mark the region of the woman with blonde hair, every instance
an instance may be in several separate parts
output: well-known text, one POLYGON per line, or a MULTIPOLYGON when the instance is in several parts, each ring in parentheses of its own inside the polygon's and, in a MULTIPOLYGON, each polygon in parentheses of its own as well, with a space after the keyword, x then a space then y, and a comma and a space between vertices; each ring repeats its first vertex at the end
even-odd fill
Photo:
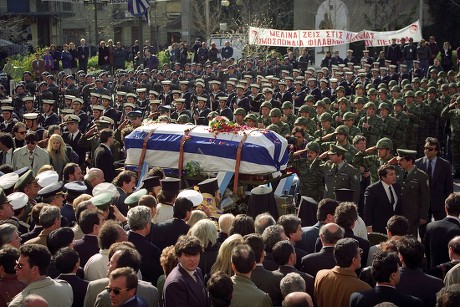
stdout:
POLYGON ((243 242, 243 237, 239 234, 233 234, 226 239, 222 244, 219 249, 215 264, 211 267, 211 275, 217 271, 221 271, 225 273, 230 276, 234 275, 231 265, 231 253, 233 248, 243 242))
POLYGON ((189 220, 186 223, 192 227, 193 227, 198 221, 209 218, 207 216, 203 211, 199 210, 192 210, 189 220))
POLYGON ((62 178, 62 171, 65 166, 70 160, 66 152, 66 144, 61 136, 57 134, 53 134, 49 139, 47 150, 49 154, 50 158, 51 165, 53 166, 55 171, 59 174, 59 178, 62 178))
POLYGON ((199 239, 201 243, 204 248, 203 253, 201 254, 199 266, 204 274, 210 276, 211 267, 216 261, 220 245, 217 241, 218 233, 216 225, 214 222, 208 219, 202 219, 194 224, 189 230, 188 235, 191 235, 199 239))

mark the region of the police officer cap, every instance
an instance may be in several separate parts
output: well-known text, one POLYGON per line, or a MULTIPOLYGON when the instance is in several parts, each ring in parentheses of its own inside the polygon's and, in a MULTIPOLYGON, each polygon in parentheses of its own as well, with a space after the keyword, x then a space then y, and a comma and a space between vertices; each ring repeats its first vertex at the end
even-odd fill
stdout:
POLYGON ((237 115, 246 116, 246 111, 242 108, 238 108, 234 111, 234 115, 237 115))
POLYGON ((315 99, 313 95, 307 95, 304 99, 304 101, 315 101, 315 99))
POLYGON ((115 197, 119 195, 119 193, 116 187, 116 186, 111 183, 107 182, 103 182, 101 183, 100 183, 94 187, 92 192, 93 196, 97 196, 100 194, 104 193, 108 193, 113 197, 115 197))
POLYGON ((418 152, 414 150, 402 149, 397 149, 398 157, 400 159, 405 158, 409 158, 416 159, 417 153, 418 152))
POLYGON ((11 194, 10 193, 7 197, 7 200, 10 202, 13 207, 13 210, 17 210, 25 207, 28 202, 29 198, 25 193, 21 192, 15 192, 11 194))
POLYGON ((397 99, 393 101, 393 105, 400 105, 402 108, 405 104, 404 101, 401 99, 397 99))
POLYGON ((21 174, 17 182, 14 187, 15 190, 21 190, 27 186, 29 184, 30 184, 35 181, 35 176, 34 178, 32 170, 27 170, 21 177, 21 174))
POLYGON ((379 108, 380 109, 384 109, 391 110, 390 106, 387 104, 389 103, 384 102, 380 103, 379 108))
POLYGON ((64 185, 63 182, 55 182, 43 188, 38 191, 38 196, 45 198, 56 195, 63 194, 63 189, 64 185))
POLYGON ((383 137, 385 138, 381 138, 376 144, 376 148, 378 149, 381 148, 391 150, 393 149, 393 145, 392 140, 386 137, 383 137))
POLYGON ((139 201, 142 196, 147 195, 148 191, 144 188, 143 188, 139 190, 135 192, 134 192, 127 197, 124 201, 125 204, 129 207, 136 207, 139 201))
POLYGON ((71 114, 64 116, 64 122, 66 123, 70 123, 74 122, 78 123, 80 122, 80 118, 77 115, 71 114))
POLYGON ((349 152, 346 149, 338 145, 332 144, 331 144, 329 149, 328 154, 342 154, 342 155, 347 152, 349 152))
POLYGON ((271 109, 272 109, 272 104, 268 101, 264 101, 261 105, 260 107, 263 108, 261 107, 265 107, 271 109))
POLYGON ((282 115, 282 113, 280 109, 278 108, 275 108, 271 109, 271 110, 269 114, 270 117, 281 117, 282 115))
POLYGON ((254 120, 252 121, 257 122, 257 118, 258 119, 256 115, 251 113, 249 114, 247 114, 244 119, 245 121, 248 120, 254 120))
POLYGON ((182 114, 180 115, 179 115, 176 121, 179 124, 183 124, 190 123, 191 121, 190 117, 186 114, 182 114))
POLYGON ((277 125, 271 124, 265 128, 267 129, 265 130, 269 130, 277 133, 280 133, 280 129, 277 125))
POLYGON ((343 125, 339 125, 337 128, 336 126, 335 133, 340 134, 348 135, 349 134, 349 130, 347 126, 343 125))
POLYGON ((321 122, 326 121, 332 121, 332 115, 329 113, 326 112, 324 113, 320 116, 320 120, 321 122))
POLYGON ((355 118, 355 114, 351 112, 347 112, 343 115, 343 119, 346 120, 354 120, 355 118))
POLYGON ((163 191, 170 192, 179 192, 180 188, 180 179, 169 177, 165 177, 165 178, 160 180, 161 186, 163 191))
POLYGON ((99 209, 103 211, 107 210, 111 204, 112 202, 112 194, 111 194, 107 192, 103 192, 103 193, 97 195, 90 199, 91 202, 99 209))
POLYGON ((12 172, 10 173, 4 174, 4 175, 0 177, 0 187, 5 190, 7 190, 15 186, 19 179, 19 175, 16 173, 12 172))
POLYGON ((75 197, 76 197, 87 192, 87 187, 84 182, 80 181, 77 181, 73 182, 65 183, 64 188, 67 192, 67 194, 69 194, 75 197))
POLYGON ((316 142, 312 141, 308 143, 307 144, 305 148, 305 149, 309 151, 313 151, 319 153, 320 151, 320 145, 316 142))
MULTIPOLYGON (((184 190, 179 193, 177 197, 177 198, 181 197, 189 199, 193 204, 194 209, 195 208, 199 206, 203 201, 203 196, 200 192, 193 190, 189 190, 184 190)), ((210 194, 214 195, 214 192, 210 194)))
POLYGON ((50 171, 45 171, 37 175, 35 179, 36 179, 38 184, 43 188, 48 186, 59 181, 59 175, 56 171, 52 170, 48 170, 50 171))
POLYGON ((134 118, 133 119, 135 118, 142 117, 142 112, 140 111, 132 111, 130 112, 126 115, 130 118, 134 118))
POLYGON ((372 108, 375 110, 376 109, 377 109, 374 103, 373 102, 369 102, 365 104, 363 108, 365 109, 372 108))
POLYGON ((210 178, 201 182, 197 185, 201 193, 207 193, 213 195, 214 195, 217 190, 218 192, 219 187, 218 186, 218 182, 217 178, 210 178))
POLYGON ((308 124, 308 120, 304 117, 299 117, 295 120, 294 125, 297 126, 307 126, 308 124))
POLYGON ((282 105, 281 109, 293 109, 293 103, 289 101, 285 101, 282 105))
POLYGON ((160 177, 156 176, 151 176, 149 177, 148 177, 143 180, 143 185, 141 186, 149 191, 154 187, 156 187, 160 186, 161 188, 160 177))
POLYGON ((436 88, 434 87, 429 87, 427 91, 428 93, 432 93, 436 94, 437 92, 436 88))

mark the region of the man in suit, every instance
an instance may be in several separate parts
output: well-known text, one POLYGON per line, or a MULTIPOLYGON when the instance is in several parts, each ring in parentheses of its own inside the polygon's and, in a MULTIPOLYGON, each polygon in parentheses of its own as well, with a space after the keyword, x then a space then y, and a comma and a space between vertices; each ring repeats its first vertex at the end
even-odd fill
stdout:
POLYGON ((188 231, 190 227, 186 222, 190 218, 191 212, 193 208, 193 204, 190 200, 186 198, 181 197, 176 199, 173 208, 174 212, 173 214, 173 218, 164 222, 158 224, 154 224, 150 232, 150 238, 151 242, 161 250, 168 246, 175 244, 177 240, 181 235, 185 235, 188 231))
POLYGON ((436 293, 445 286, 441 279, 425 274, 422 270, 422 266, 424 255, 424 249, 423 244, 413 237, 406 236, 402 238, 398 245, 398 251, 402 266, 400 269, 400 280, 396 287, 397 291, 414 296, 422 300, 425 306, 436 306, 436 293))
POLYGON ((264 254, 264 245, 263 240, 261 236, 257 234, 249 234, 244 237, 244 243, 249 245, 254 252, 255 256, 256 265, 254 269, 251 274, 251 281, 261 290, 269 295, 274 306, 281 306, 282 302, 282 297, 280 289, 280 283, 284 275, 278 272, 273 272, 268 270, 263 267, 264 254))
MULTIPOLYGON (((110 273, 117 268, 128 267, 132 269, 137 273, 141 265, 141 256, 131 243, 123 242, 114 243, 109 250, 108 254, 110 261, 109 260, 108 273, 110 273)), ((98 306, 103 307, 111 307, 110 295, 104 288, 108 286, 109 280, 108 278, 103 278, 89 282, 83 306, 88 307, 98 306)), ((149 307, 158 307, 159 297, 158 290, 151 283, 143 281, 138 281, 137 291, 136 294, 147 302, 149 307)))
POLYGON ((163 275, 163 271, 160 262, 161 251, 153 244, 148 240, 147 236, 149 235, 151 226, 151 221, 150 208, 143 206, 137 206, 129 210, 127 216, 128 223, 130 230, 128 234, 128 241, 134 244, 134 245, 141 255, 142 259, 141 270, 143 280, 156 284, 156 282, 161 275, 163 275))
POLYGON ((78 145, 78 143, 82 136, 81 132, 78 125, 80 121, 80 119, 77 115, 71 114, 64 117, 64 122, 66 125, 68 131, 63 134, 62 137, 65 143, 71 146, 74 151, 76 152, 79 157, 78 163, 82 169, 86 169, 85 161, 86 155, 86 149, 78 145))
POLYGON ((82 38, 80 41, 80 46, 77 47, 77 53, 79 65, 79 70, 83 70, 86 74, 87 69, 89 54, 89 48, 86 44, 86 40, 82 38))
POLYGON ((426 233, 424 240, 425 252, 427 259, 427 264, 428 268, 432 268, 442 263, 450 261, 447 247, 450 240, 456 236, 460 235, 460 222, 459 218, 460 212, 460 194, 451 193, 445 201, 445 211, 447 215, 444 219, 427 224, 426 233))
MULTIPOLYGON (((431 221, 432 217, 437 221, 443 219, 446 215, 444 208, 444 203, 446 199, 453 191, 453 186, 452 167, 450 162, 438 156, 440 149, 439 140, 433 137, 428 137, 425 141, 424 150, 425 156, 416 160, 415 163, 416 167, 425 172, 429 176, 430 196, 430 205, 427 218, 427 224, 431 221)), ((420 226, 420 237, 424 238, 425 234, 426 224, 420 226)))
POLYGON ((374 289, 353 293, 350 298, 350 307, 373 306, 383 302, 390 302, 398 306, 423 306, 422 301, 418 298, 406 294, 400 293, 395 289, 396 285, 399 281, 400 277, 399 264, 399 259, 397 254, 393 252, 381 251, 375 256, 372 265, 373 276, 377 283, 374 289))
POLYGON ((341 227, 334 223, 328 223, 321 227, 319 237, 323 246, 319 252, 309 254, 303 257, 301 261, 300 270, 311 275, 315 277, 318 271, 324 269, 332 269, 336 264, 333 253, 334 247, 337 241, 343 238, 344 231, 341 227))
POLYGON ((41 75, 45 70, 45 62, 44 60, 40 58, 40 54, 39 53, 35 53, 35 58, 33 62, 32 63, 32 69, 35 80, 40 80, 38 79, 42 76, 41 75))
POLYGON ((137 296, 138 278, 135 272, 130 268, 124 267, 122 268, 118 268, 112 271, 109 275, 109 283, 107 288, 106 288, 110 295, 110 299, 112 306, 129 307, 147 307, 148 305, 142 298, 137 296))
POLYGON ((401 186, 396 182, 397 180, 396 168, 392 165, 385 164, 380 167, 378 171, 379 181, 367 187, 364 196, 364 218, 368 233, 369 232, 377 232, 385 234, 387 221, 401 210, 401 186))
MULTIPOLYGON (((287 214, 279 217, 278 222, 279 225, 283 226, 286 235, 291 243, 295 246, 296 242, 300 241, 302 237, 301 219, 293 214, 287 214)), ((297 247, 295 247, 296 258, 297 257, 295 266, 299 270, 302 258, 308 254, 306 252, 297 247)))
POLYGON ((235 275, 231 277, 234 285, 232 297, 231 306, 246 306, 268 307, 273 306, 272 302, 268 294, 259 289, 251 280, 251 275, 252 271, 256 265, 255 254, 249 245, 243 244, 233 248, 231 257, 232 269, 234 271, 235 275))
POLYGON ((202 307, 210 307, 210 303, 203 276, 201 270, 198 266, 200 261, 200 257, 203 249, 199 240, 192 236, 180 236, 175 245, 175 253, 179 263, 170 273, 166 278, 163 291, 164 303, 165 307, 187 306, 202 307))
POLYGON ((313 276, 303 272, 299 271, 294 267, 296 262, 296 258, 295 249, 291 242, 287 240, 283 240, 276 243, 273 248, 272 253, 273 257, 275 261, 280 267, 275 272, 283 274, 284 277, 289 273, 297 273, 302 276, 306 284, 306 291, 313 297, 313 288, 314 280, 313 276))
POLYGON ((114 138, 113 137, 113 131, 110 129, 103 129, 100 134, 100 144, 97 148, 94 154, 94 167, 101 169, 103 171, 105 180, 108 182, 112 182, 115 177, 115 171, 114 160, 112 152, 110 148, 113 143, 114 138))
POLYGON ((307 227, 302 227, 302 239, 296 243, 296 247, 298 247, 303 250, 308 254, 315 253, 315 245, 317 240, 319 236, 319 231, 322 226, 328 223, 333 223, 335 220, 334 216, 335 210, 338 205, 338 201, 328 198, 324 198, 319 202, 316 215, 318 221, 315 225, 307 227))
POLYGON ((78 253, 74 250, 70 248, 64 248, 59 250, 58 250, 55 256, 55 262, 56 268, 60 274, 57 278, 63 280, 67 281, 72 287, 74 300, 72 306, 73 307, 78 307, 83 306, 84 298, 85 297, 88 284, 88 281, 82 279, 75 274, 79 268, 79 257, 78 253))
POLYGON ((42 209, 39 214, 39 222, 43 229, 38 236, 29 240, 24 243, 24 245, 29 244, 39 244, 47 247, 47 240, 49 235, 52 231, 60 228, 61 220, 61 216, 60 209, 57 207, 49 205, 45 205, 42 209))
POLYGON ((16 170, 26 167, 29 167, 32 171, 34 176, 36 176, 40 168, 44 165, 50 164, 50 159, 49 155, 47 151, 37 146, 39 140, 37 134, 31 131, 26 134, 25 139, 26 145, 20 148, 14 150, 12 159, 13 163, 13 168, 16 170))
POLYGON ((74 248, 78 253, 80 257, 80 264, 83 268, 88 260, 88 259, 99 252, 98 238, 99 230, 103 223, 104 219, 103 215, 96 210, 90 209, 86 209, 80 214, 79 225, 80 228, 84 234, 83 238, 74 242, 74 248))
POLYGON ((397 149, 398 157, 397 156, 398 163, 403 172, 402 178, 400 178, 401 186, 401 190, 402 206, 401 215, 405 216, 409 221, 409 233, 415 237, 418 235, 418 227, 421 225, 426 224, 430 202, 430 195, 429 178, 427 174, 419 169, 414 165, 417 152, 413 150, 397 149))

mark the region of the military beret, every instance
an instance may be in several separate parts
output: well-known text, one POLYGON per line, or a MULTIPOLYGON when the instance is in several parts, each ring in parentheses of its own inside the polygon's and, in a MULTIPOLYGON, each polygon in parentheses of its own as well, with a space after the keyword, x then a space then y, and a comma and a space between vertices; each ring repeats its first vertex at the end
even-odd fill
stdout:
POLYGON ((112 202, 112 194, 107 192, 103 192, 92 198, 90 200, 97 208, 103 211, 107 210, 111 204, 112 202))
POLYGON ((129 207, 133 207, 137 206, 139 201, 142 196, 147 195, 148 191, 144 188, 143 188, 139 190, 135 192, 134 192, 127 197, 124 201, 125 204, 129 207))
POLYGON ((417 153, 418 152, 414 150, 402 149, 397 149, 398 159, 407 158, 409 158, 416 159, 417 153))
POLYGON ((343 154, 349 151, 346 150, 346 149, 338 145, 332 144, 331 144, 329 149, 328 154, 343 154))
POLYGON ((64 184, 63 182, 56 182, 46 186, 38 191, 38 196, 45 198, 56 195, 63 194, 63 190, 64 184))
POLYGON ((180 188, 180 179, 169 177, 165 177, 165 178, 160 180, 161 186, 163 191, 172 192, 179 192, 180 188))
POLYGON ((270 117, 281 117, 282 115, 282 113, 280 109, 278 108, 275 108, 271 109, 271 110, 269 114, 270 117))
POLYGON ((281 109, 293 109, 293 103, 289 101, 285 101, 282 105, 281 109))
MULTIPOLYGON (((194 209, 195 208, 202 204, 203 200, 204 199, 202 194, 200 194, 205 192, 200 192, 193 190, 189 190, 191 189, 187 190, 184 190, 179 193, 177 197, 178 198, 182 197, 185 198, 189 199, 193 204, 194 209)), ((211 193, 210 194, 214 195, 215 191, 211 193)))
POLYGON ((20 176, 17 182, 14 187, 15 190, 21 190, 27 186, 29 184, 35 181, 35 176, 34 178, 32 170, 28 170, 20 176))
POLYGON ((8 173, 1 176, 0 179, 0 188, 7 190, 15 186, 19 179, 19 175, 17 173, 11 172, 13 173, 8 173))
POLYGON ((109 193, 112 197, 112 198, 117 196, 120 194, 119 193, 116 186, 114 184, 107 182, 104 182, 100 183, 93 188, 92 194, 93 196, 97 196, 103 193, 109 193))
POLYGON ((337 128, 336 126, 335 133, 340 134, 348 135, 349 134, 349 130, 347 126, 343 125, 339 125, 337 128))
POLYGON ((28 113, 23 115, 24 119, 29 120, 35 120, 37 119, 39 114, 37 113, 28 113))
POLYGON ((45 171, 37 175, 35 178, 36 179, 39 186, 43 188, 48 186, 59 181, 59 175, 56 171, 52 170, 48 170, 50 171, 45 171))
POLYGON ((393 144, 392 140, 386 137, 379 139, 377 143, 376 142, 376 147, 377 149, 381 148, 391 150, 393 150, 393 144))
POLYGON ((29 198, 25 193, 21 192, 15 192, 7 196, 7 199, 11 204, 13 208, 13 210, 17 210, 25 207, 27 204, 29 200, 29 198))

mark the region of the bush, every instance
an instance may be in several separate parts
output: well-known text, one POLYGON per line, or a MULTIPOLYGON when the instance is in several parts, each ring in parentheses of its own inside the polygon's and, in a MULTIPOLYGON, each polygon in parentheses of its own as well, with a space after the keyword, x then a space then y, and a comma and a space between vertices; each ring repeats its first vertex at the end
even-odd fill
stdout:
POLYGON ((12 76, 11 76, 14 80, 18 81, 22 80, 23 72, 26 71, 31 71, 32 73, 32 63, 35 59, 35 53, 43 54, 44 53, 44 49, 40 48, 36 48, 36 52, 25 55, 19 54, 12 57, 12 64, 15 68, 15 69, 12 76))

